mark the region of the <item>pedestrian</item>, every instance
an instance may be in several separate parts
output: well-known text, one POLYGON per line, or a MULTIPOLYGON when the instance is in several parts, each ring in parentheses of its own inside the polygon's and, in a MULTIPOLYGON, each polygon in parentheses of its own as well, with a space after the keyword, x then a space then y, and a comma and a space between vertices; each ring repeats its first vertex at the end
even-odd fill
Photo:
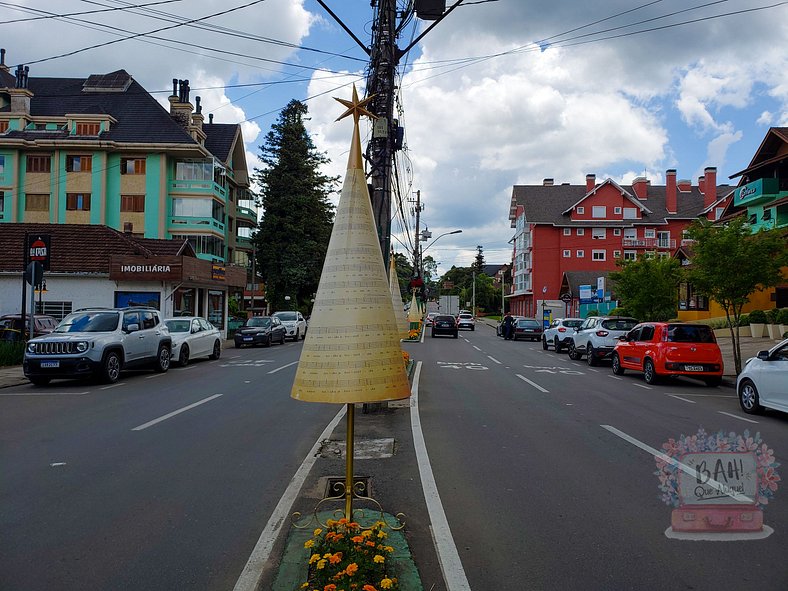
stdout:
POLYGON ((508 314, 504 318, 502 331, 505 340, 512 340, 513 324, 513 318, 508 314))

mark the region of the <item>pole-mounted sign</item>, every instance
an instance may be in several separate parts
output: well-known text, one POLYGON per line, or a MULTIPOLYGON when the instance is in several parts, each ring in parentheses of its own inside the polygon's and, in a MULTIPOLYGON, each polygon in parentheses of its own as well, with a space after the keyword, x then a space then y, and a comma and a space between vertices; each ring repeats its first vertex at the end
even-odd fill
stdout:
POLYGON ((43 266, 44 270, 50 270, 51 239, 49 234, 28 234, 25 252, 27 258, 26 263, 34 262, 38 262, 43 266))

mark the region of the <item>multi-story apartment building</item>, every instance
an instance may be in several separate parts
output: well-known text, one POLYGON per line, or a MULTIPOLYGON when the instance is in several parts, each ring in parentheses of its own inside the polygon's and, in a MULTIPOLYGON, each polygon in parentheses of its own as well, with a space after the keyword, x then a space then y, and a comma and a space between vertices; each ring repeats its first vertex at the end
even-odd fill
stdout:
MULTIPOLYGON (((552 179, 545 179, 542 185, 514 186, 510 209, 510 221, 515 230, 513 251, 512 290, 508 296, 510 313, 528 316, 541 316, 542 304, 566 301, 559 310, 576 314, 581 313, 579 282, 588 282, 596 291, 597 279, 616 269, 616 260, 650 256, 670 257, 685 238, 685 230, 692 221, 702 216, 715 221, 722 216, 727 203, 732 197, 732 188, 727 185, 717 186, 716 168, 707 167, 695 187, 689 180, 679 180, 675 169, 667 170, 665 186, 653 186, 645 177, 636 178, 630 186, 622 186, 609 178, 598 184, 594 174, 587 175, 585 185, 555 184, 552 179)), ((604 301, 594 307, 605 308, 604 301)))
POLYGON ((199 96, 195 106, 189 101, 189 81, 174 80, 169 112, 124 70, 81 78, 35 78, 21 65, 12 76, 2 54, 0 58, 0 223, 100 224, 146 238, 189 240, 200 259, 247 266, 252 250, 250 235, 257 222, 257 209, 251 192, 240 125, 205 123, 199 96))

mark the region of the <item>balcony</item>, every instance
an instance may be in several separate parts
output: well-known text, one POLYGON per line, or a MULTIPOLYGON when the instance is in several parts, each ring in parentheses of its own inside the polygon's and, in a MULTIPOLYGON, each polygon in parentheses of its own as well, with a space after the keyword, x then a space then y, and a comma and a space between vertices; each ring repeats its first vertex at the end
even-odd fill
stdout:
POLYGON ((175 196, 180 195, 196 195, 215 196, 220 197, 222 201, 226 202, 227 198, 227 189, 218 184, 208 180, 172 180, 169 188, 171 195, 175 196))
POLYGON ((623 238, 622 243, 622 248, 639 249, 667 249, 672 250, 676 248, 676 239, 644 238, 639 239, 631 238, 623 238))
POLYGON ((236 206, 236 215, 238 219, 245 219, 248 221, 252 222, 255 226, 257 222, 257 213, 253 209, 245 207, 240 206, 236 206))
POLYGON ((203 231, 208 230, 212 230, 224 236, 225 230, 225 224, 213 218, 207 217, 172 216, 169 220, 169 225, 168 230, 173 233, 180 234, 189 229, 199 230, 203 231))
POLYGON ((247 237, 239 236, 235 236, 236 244, 237 248, 253 250, 253 244, 251 238, 247 237))

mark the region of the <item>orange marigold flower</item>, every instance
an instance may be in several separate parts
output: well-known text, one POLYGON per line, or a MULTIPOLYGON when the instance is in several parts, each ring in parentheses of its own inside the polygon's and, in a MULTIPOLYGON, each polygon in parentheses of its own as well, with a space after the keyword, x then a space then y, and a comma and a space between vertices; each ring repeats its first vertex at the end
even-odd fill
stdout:
POLYGON ((356 522, 350 522, 348 525, 348 527, 352 529, 356 529, 360 528, 360 525, 356 522))
POLYGON ((362 536, 355 536, 351 538, 351 541, 357 544, 359 544, 363 542, 364 541, 362 536))
POLYGON ((377 590, 374 586, 367 584, 363 586, 362 591, 377 591, 377 590))
POLYGON ((359 568, 357 564, 355 563, 351 563, 345 569, 348 576, 352 576, 357 572, 359 568))
POLYGON ((375 547, 375 542, 371 541, 366 541, 366 545, 370 547, 375 547))
POLYGON ((348 521, 347 519, 343 517, 337 523, 340 525, 345 525, 349 522, 348 521))
POLYGON ((343 556, 342 552, 337 552, 329 558, 330 565, 331 564, 336 564, 340 562, 341 562, 343 556))
POLYGON ((337 588, 335 584, 331 583, 326 585, 325 584, 323 591, 337 591, 337 588))

